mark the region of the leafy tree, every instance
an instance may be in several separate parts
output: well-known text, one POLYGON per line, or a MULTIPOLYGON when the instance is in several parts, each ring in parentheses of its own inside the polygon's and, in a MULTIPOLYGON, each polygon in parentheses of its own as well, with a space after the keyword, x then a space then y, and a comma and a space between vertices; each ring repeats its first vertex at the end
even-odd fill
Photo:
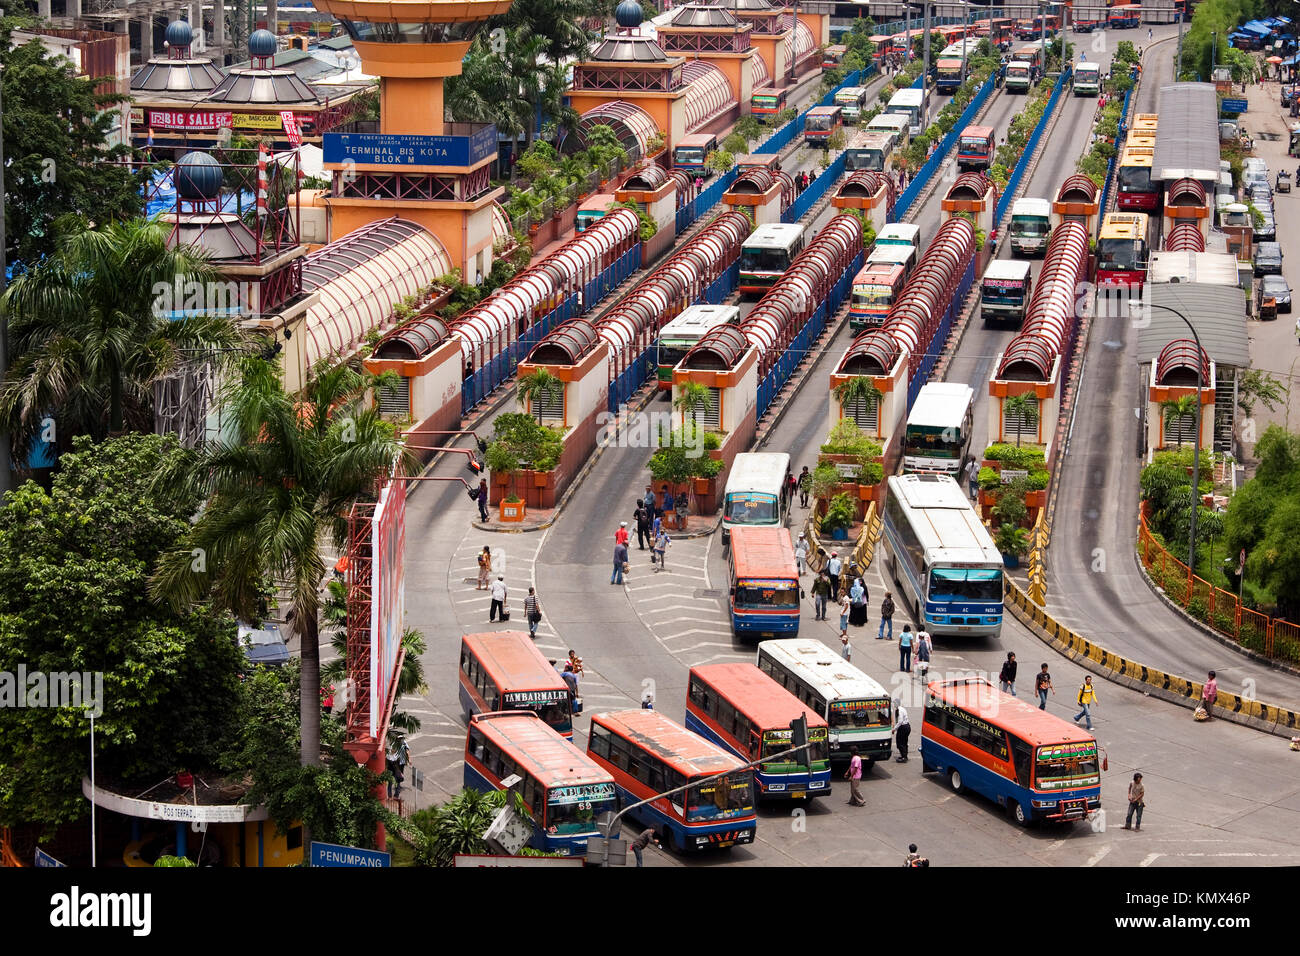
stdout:
POLYGON ((1287 400, 1287 389, 1281 381, 1264 371, 1257 369, 1247 369, 1240 373, 1238 380, 1238 406, 1246 416, 1253 416, 1256 403, 1261 401, 1269 411, 1275 411, 1278 406, 1287 400))
POLYGON ((711 170, 720 174, 724 174, 732 169, 735 165, 735 158, 733 154, 725 150, 715 150, 709 154, 705 161, 705 165, 711 170))
POLYGON ((290 592, 291 626, 300 643, 301 763, 312 768, 321 762, 320 699, 319 594, 326 571, 322 553, 327 540, 340 550, 347 540, 347 517, 352 504, 376 498, 380 482, 395 469, 401 475, 408 464, 391 423, 383 422, 376 407, 359 407, 365 389, 374 382, 345 364, 315 367, 299 398, 285 393, 278 368, 261 358, 246 356, 222 395, 233 435, 210 443, 159 474, 159 487, 174 495, 205 500, 206 506, 181 549, 169 553, 150 585, 153 593, 179 607, 208 598, 244 621, 255 617, 259 588, 270 578, 290 592), (205 559, 196 568, 193 548, 205 559))
POLYGON ((26 25, 7 18, 0 20, 0 74, 3 78, 3 134, 5 166, 5 252, 8 262, 32 266, 56 251, 58 240, 66 231, 83 228, 86 221, 104 224, 140 215, 144 207, 140 188, 147 173, 134 174, 125 167, 107 162, 130 156, 128 146, 106 147, 112 121, 108 108, 128 98, 121 94, 95 93, 96 80, 75 77, 62 57, 52 56, 38 39, 13 47, 11 40, 13 28, 26 25))
POLYGON ((867 410, 876 409, 884 395, 868 376, 854 376, 834 387, 832 391, 837 401, 840 405, 842 415, 844 409, 861 402, 867 410))
MULTIPOLYGON (((445 804, 416 812, 411 816, 408 827, 404 827, 406 834, 414 838, 416 866, 453 867, 455 856, 485 854, 490 852, 482 837, 499 811, 506 806, 508 795, 506 791, 496 791, 485 794, 467 787, 445 804)), ((552 855, 524 848, 522 856, 545 856, 552 855)), ((521 796, 515 793, 516 811, 525 815, 521 796)))
POLYGON ((681 386, 679 394, 673 401, 674 408, 681 412, 684 422, 688 420, 694 423, 698 423, 698 417, 700 413, 708 410, 713 403, 712 390, 709 386, 696 382, 687 382, 681 386))
MULTIPOLYGON (((128 435, 93 445, 87 437, 74 440, 72 453, 63 456, 49 493, 30 481, 9 495, 0 509, 0 671, 14 673, 22 663, 30 670, 102 672, 103 713, 95 716, 96 772, 103 777, 133 780, 215 765, 233 741, 237 675, 245 665, 230 622, 199 608, 174 611, 149 602, 146 585, 161 553, 184 539, 198 501, 192 494, 167 502, 150 491, 154 474, 184 455, 173 439, 151 435, 128 435)), ((80 708, 0 707, 0 823, 53 825, 83 817, 88 809, 79 784, 89 765, 89 724, 80 708)))
MULTIPOLYGON (((0 391, 0 414, 22 448, 46 427, 45 419, 52 415, 59 433, 68 436, 121 431, 128 424, 139 430, 152 430, 152 383, 184 362, 185 349, 231 348, 240 341, 238 330, 229 317, 199 314, 172 321, 163 310, 168 296, 175 297, 175 289, 190 290, 194 283, 206 284, 215 274, 205 260, 191 250, 168 245, 166 227, 157 221, 132 220, 64 236, 57 253, 16 279, 0 301, 9 314, 14 358, 0 391)), ((187 292, 170 307, 180 309, 187 292)))

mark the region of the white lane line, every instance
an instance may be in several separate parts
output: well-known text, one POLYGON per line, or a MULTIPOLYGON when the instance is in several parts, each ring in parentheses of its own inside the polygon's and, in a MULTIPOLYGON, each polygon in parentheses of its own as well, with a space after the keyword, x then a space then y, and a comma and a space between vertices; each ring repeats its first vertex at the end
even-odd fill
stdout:
POLYGON ((456 746, 444 745, 425 750, 419 751, 414 755, 417 757, 429 757, 438 753, 447 752, 463 751, 463 746, 456 746))
POLYGON ((668 624, 686 621, 709 624, 714 624, 719 623, 717 616, 708 618, 691 616, 676 616, 678 617, 666 618, 656 620, 656 624, 668 624))
POLYGON ((743 652, 735 651, 734 646, 730 644, 717 642, 699 642, 688 646, 679 648, 678 652, 686 652, 707 647, 719 647, 731 650, 733 654, 747 658, 752 655, 747 654, 743 652))
POLYGON ((1093 867, 1109 854, 1112 848, 1111 846, 1103 846, 1100 850, 1088 859, 1084 865, 1086 867, 1093 867))
POLYGON ((1137 865, 1144 868, 1149 866, 1157 859, 1166 855, 1162 853, 1150 853, 1137 865))
POLYGON ((1063 839, 1058 839, 1048 844, 1046 851, 1050 852, 1058 849, 1067 842, 1063 839))
POLYGON ((701 660, 695 661, 688 666, 696 666, 709 663, 720 660, 735 660, 737 659, 750 660, 750 655, 740 655, 732 653, 715 654, 701 660))
POLYGON ((674 640, 691 635, 728 636, 731 634, 731 630, 700 628, 693 628, 688 630, 664 635, 663 640, 674 640))

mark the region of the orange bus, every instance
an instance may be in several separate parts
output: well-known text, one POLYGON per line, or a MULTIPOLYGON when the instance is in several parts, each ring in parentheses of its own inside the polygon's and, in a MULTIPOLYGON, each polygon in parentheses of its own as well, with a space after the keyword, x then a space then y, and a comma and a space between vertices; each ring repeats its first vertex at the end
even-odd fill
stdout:
POLYGON ((737 637, 772 638, 779 636, 796 637, 800 624, 801 593, 797 568, 789 531, 783 527, 739 525, 731 529, 728 563, 730 585, 729 602, 733 630, 737 637))
POLYGON ((957 166, 959 170, 980 169, 987 169, 992 162, 996 140, 995 131, 990 127, 972 125, 965 128, 959 137, 957 153, 957 166))
POLYGON ((696 665, 689 671, 685 726, 747 762, 763 760, 755 774, 759 797, 799 799, 830 795, 830 778, 827 721, 750 662, 696 665), (791 722, 802 715, 807 717, 810 748, 804 754, 765 760, 792 748, 791 722))
POLYGON ((656 711, 640 709, 593 715, 589 736, 588 756, 613 776, 621 806, 627 807, 663 793, 734 769, 735 774, 692 786, 683 793, 654 800, 627 813, 642 826, 656 830, 663 845, 685 851, 727 847, 753 842, 756 829, 752 771, 744 768, 743 761, 656 711))
POLYGON ((572 739, 572 691, 526 632, 510 631, 466 635, 462 638, 460 654, 459 699, 466 715, 488 712, 516 710, 533 710, 547 725, 566 738, 572 739))
POLYGON ((946 776, 954 792, 974 791, 1008 809, 1018 823, 1026 825, 1037 820, 1076 821, 1101 808, 1098 745, 1092 734, 1067 721, 997 689, 981 676, 929 683, 921 731, 922 772, 938 772, 946 776))
POLYGON ((870 326, 882 326, 894 301, 902 290, 906 277, 905 267, 900 264, 875 263, 866 265, 855 275, 852 285, 849 321, 851 330, 859 331, 870 326))
POLYGON ((1152 170, 1154 154, 1154 147, 1129 146, 1124 149, 1117 167, 1116 181, 1117 187, 1117 206, 1120 210, 1149 212, 1157 210, 1161 203, 1161 190, 1159 184, 1152 182, 1152 170))
POLYGON ((773 88, 760 88, 751 93, 751 110, 752 114, 764 120, 779 113, 786 108, 787 91, 773 88))
POLYGON ((521 796, 534 833, 528 844, 538 849, 566 855, 585 856, 588 838, 598 834, 597 821, 601 814, 617 810, 617 793, 612 775, 545 724, 535 713, 515 711, 475 714, 469 720, 464 759, 464 786, 485 793, 506 789, 502 781, 515 774, 522 779, 512 787, 521 796))

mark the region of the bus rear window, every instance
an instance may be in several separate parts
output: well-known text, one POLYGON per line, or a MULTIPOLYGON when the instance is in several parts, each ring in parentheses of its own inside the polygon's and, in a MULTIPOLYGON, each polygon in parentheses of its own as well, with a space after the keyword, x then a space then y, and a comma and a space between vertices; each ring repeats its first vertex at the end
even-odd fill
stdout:
POLYGON ((688 822, 695 822, 726 819, 746 815, 753 811, 752 775, 747 771, 702 785, 690 787, 686 795, 686 818, 688 822))
POLYGON ((1002 571, 992 569, 934 568, 931 572, 928 599, 938 602, 956 602, 967 601, 1000 602, 1003 598, 1002 571))
POLYGON ((1150 167, 1144 166, 1126 166, 1122 165, 1119 170, 1118 181, 1120 190, 1126 192, 1149 192, 1152 188, 1150 167))
POLYGON ((887 698, 851 701, 847 700, 836 700, 830 704, 829 723, 830 727, 839 729, 854 728, 858 729, 891 725, 891 701, 887 698))
POLYGON ((1129 270, 1137 268, 1139 262, 1138 243, 1131 239, 1102 238, 1097 244, 1098 268, 1109 270, 1129 270))
POLYGON ((1063 789, 1099 785, 1100 779, 1097 748, 1095 742, 1077 743, 1040 746, 1036 752, 1035 787, 1041 790, 1063 789))

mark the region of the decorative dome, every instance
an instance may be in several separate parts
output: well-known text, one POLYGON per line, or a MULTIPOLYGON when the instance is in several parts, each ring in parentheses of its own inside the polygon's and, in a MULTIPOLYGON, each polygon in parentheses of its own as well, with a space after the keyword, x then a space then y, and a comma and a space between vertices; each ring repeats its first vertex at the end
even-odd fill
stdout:
POLYGON ((597 62, 664 62, 669 58, 657 42, 647 37, 623 35, 610 35, 597 46, 589 56, 589 60, 597 62))
POLYGON ((186 154, 177 162, 174 177, 175 186, 181 198, 196 201, 209 200, 218 198, 223 181, 223 172, 216 159, 206 152, 193 151, 186 154))
POLYGON ((277 44, 276 37, 267 29, 258 29, 250 35, 248 44, 250 56, 255 57, 267 57, 274 56, 277 51, 277 44))
POLYGON ((618 25, 623 28, 630 29, 638 27, 644 20, 642 6, 635 0, 621 0, 615 10, 615 18, 618 25))
POLYGON ((183 20, 170 22, 165 31, 165 40, 169 46, 177 48, 186 48, 191 46, 193 41, 193 32, 189 23, 183 20))

